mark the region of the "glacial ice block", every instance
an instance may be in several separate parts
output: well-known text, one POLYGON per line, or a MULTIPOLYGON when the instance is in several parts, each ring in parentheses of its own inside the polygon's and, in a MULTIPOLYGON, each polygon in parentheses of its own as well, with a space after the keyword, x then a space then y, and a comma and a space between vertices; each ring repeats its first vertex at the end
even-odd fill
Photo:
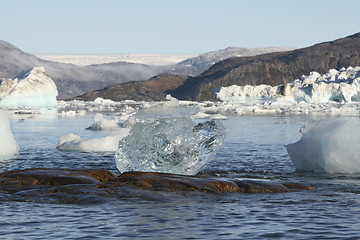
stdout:
POLYGON ((187 175, 195 175, 207 163, 214 158, 214 156, 222 144, 225 134, 225 130, 220 120, 214 120, 197 123, 194 123, 191 118, 183 117, 176 118, 160 118, 153 121, 138 122, 132 128, 128 136, 122 139, 119 144, 119 147, 115 154, 116 165, 120 172, 134 171, 155 172, 163 172, 187 175))
POLYGON ((13 79, 0 79, 0 106, 25 107, 57 107, 57 102, 56 98, 58 94, 57 88, 54 82, 45 72, 45 67, 35 67, 13 79))
POLYGON ((335 173, 360 173, 360 118, 356 117, 350 117, 344 118, 333 118, 311 122, 301 129, 302 137, 298 142, 291 144, 285 146, 297 170, 304 171, 335 173))
POLYGON ((5 112, 1 111, 0 112, 0 160, 8 159, 13 157, 17 155, 19 152, 19 148, 17 143, 12 133, 10 128, 10 124, 7 116, 5 112))

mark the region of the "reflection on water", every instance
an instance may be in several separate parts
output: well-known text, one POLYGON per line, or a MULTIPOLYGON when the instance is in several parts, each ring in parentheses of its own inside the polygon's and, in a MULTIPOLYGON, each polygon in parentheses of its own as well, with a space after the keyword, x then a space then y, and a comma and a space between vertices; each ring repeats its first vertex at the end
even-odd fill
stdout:
MULTIPOLYGON (((89 205, 68 205, 7 201, 8 197, 5 193, 0 193, 0 236, 6 239, 32 239, 39 238, 50 239, 77 238, 126 239, 130 238, 173 239, 296 239, 360 239, 360 194, 360 175, 340 175, 318 174, 296 172, 292 163, 286 152, 284 144, 297 141, 300 137, 298 130, 311 117, 301 116, 240 116, 223 121, 228 133, 216 158, 201 171, 200 175, 239 177, 267 178, 293 181, 316 187, 316 190, 273 194, 229 194, 219 195, 200 193, 168 192, 145 192, 142 198, 122 198, 89 205)), ((103 132, 94 132, 84 130, 93 122, 90 115, 82 118, 71 118, 40 119, 26 118, 22 121, 13 119, 11 124, 14 135, 20 146, 20 155, 16 158, 0 162, 0 171, 37 167, 60 168, 99 168, 117 171, 113 155, 66 152, 61 152, 55 148, 58 136, 71 132, 84 137, 96 137, 108 134, 103 132)))

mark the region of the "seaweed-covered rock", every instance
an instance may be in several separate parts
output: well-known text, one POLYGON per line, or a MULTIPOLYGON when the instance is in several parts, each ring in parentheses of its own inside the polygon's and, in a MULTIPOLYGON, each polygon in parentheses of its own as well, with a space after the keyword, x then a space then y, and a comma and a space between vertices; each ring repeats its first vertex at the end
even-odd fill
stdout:
POLYGON ((234 179, 214 177, 190 176, 164 173, 148 172, 127 172, 117 176, 110 171, 97 169, 74 170, 66 169, 25 169, 0 173, 0 200, 29 201, 53 203, 88 204, 96 203, 113 199, 136 198, 156 199, 163 198, 166 193, 173 192, 191 192, 214 193, 218 194, 225 193, 273 193, 293 191, 313 188, 294 183, 282 183, 277 181, 273 181, 256 179, 234 179))

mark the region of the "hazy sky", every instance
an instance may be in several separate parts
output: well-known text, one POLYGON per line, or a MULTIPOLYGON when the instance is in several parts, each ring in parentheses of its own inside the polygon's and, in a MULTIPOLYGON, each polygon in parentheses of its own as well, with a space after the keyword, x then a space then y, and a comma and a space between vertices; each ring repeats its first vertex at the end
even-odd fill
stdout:
POLYGON ((299 48, 309 46, 320 42, 332 40, 350 35, 360 31, 359 14, 360 0, 216 0, 35 0, 0 0, 1 17, 0 30, 0 40, 8 41, 26 52, 33 53, 126 53, 183 53, 197 54, 220 49, 230 46, 247 47, 286 46, 299 48))

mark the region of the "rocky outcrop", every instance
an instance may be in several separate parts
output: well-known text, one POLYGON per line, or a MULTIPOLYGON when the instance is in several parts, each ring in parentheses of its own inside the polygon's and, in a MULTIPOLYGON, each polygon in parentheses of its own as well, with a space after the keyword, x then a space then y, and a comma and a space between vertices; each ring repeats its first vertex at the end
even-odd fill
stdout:
POLYGON ((113 199, 134 198, 143 198, 155 200, 159 199, 163 200, 166 192, 192 192, 213 193, 217 194, 226 193, 274 193, 296 191, 313 188, 297 184, 255 179, 231 179, 211 177, 188 176, 162 173, 136 172, 129 172, 116 176, 111 171, 96 169, 77 170, 65 169, 25 169, 0 173, 0 191, 2 195, 6 194, 5 199, 17 201, 32 201, 52 203, 91 204, 113 199))
POLYGON ((103 89, 89 92, 73 99, 87 101, 92 101, 99 97, 106 99, 110 99, 114 101, 128 100, 143 101, 160 101, 165 100, 166 95, 167 95, 166 91, 175 89, 181 85, 185 81, 187 77, 168 74, 160 74, 146 81, 133 81, 111 86, 106 87, 103 89))
POLYGON ((322 43, 309 47, 286 52, 273 53, 252 57, 244 57, 227 59, 216 64, 207 71, 197 77, 189 77, 181 86, 174 90, 169 91, 173 96, 180 99, 200 101, 203 100, 216 100, 213 90, 222 87, 234 85, 253 85, 266 84, 274 86, 284 84, 299 78, 304 74, 308 75, 311 71, 316 71, 323 75, 331 69, 339 69, 343 67, 354 66, 360 65, 360 33, 344 38, 329 42, 322 43))

